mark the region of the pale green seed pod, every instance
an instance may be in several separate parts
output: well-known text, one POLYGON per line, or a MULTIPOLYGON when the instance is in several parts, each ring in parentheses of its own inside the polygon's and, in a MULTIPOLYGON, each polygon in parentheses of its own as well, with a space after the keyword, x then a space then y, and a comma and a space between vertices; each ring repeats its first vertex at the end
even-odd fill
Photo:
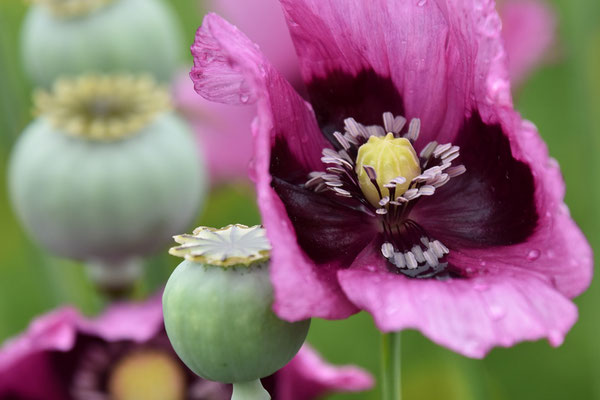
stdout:
MULTIPOLYGON (((194 235, 182 235, 174 238, 182 245, 171 249, 171 254, 182 256, 186 258, 171 275, 163 295, 163 309, 168 336, 177 354, 192 371, 206 379, 229 383, 249 382, 272 374, 290 361, 300 348, 306 337, 311 320, 292 323, 280 319, 272 312, 273 292, 269 277, 269 245, 262 228, 233 225, 220 229, 201 227, 194 231, 194 235)), ((249 388, 241 386, 238 391, 242 393, 249 388)))
POLYGON ((176 19, 169 5, 162 0, 35 0, 25 18, 21 34, 21 44, 24 67, 35 84, 42 87, 50 87, 53 81, 60 77, 77 75, 88 72, 149 73, 160 81, 169 82, 180 65, 183 47, 182 36, 176 19))
POLYGON ((37 97, 38 111, 42 114, 28 126, 16 144, 9 165, 9 189, 15 211, 28 233, 40 244, 53 253, 71 258, 117 265, 138 256, 144 256, 166 244, 172 235, 192 223, 205 193, 205 175, 197 144, 186 124, 168 109, 168 92, 157 88, 149 78, 126 76, 86 76, 76 80, 59 82, 52 94, 42 94, 37 97))

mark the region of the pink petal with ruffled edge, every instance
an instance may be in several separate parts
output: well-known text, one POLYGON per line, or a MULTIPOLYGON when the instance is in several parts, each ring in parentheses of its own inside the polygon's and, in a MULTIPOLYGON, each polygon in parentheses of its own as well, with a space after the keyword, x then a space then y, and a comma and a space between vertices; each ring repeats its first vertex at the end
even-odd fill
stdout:
POLYGON ((79 322, 78 327, 80 332, 95 336, 109 342, 127 340, 141 343, 149 340, 157 334, 163 327, 162 300, 162 294, 154 296, 143 302, 131 302, 115 303, 100 316, 94 319, 86 319, 79 322))
POLYGON ((477 270, 483 266, 490 271, 510 271, 514 273, 538 273, 551 286, 567 297, 572 298, 583 292, 590 284, 593 272, 593 259, 592 250, 587 240, 570 216, 567 207, 564 203, 565 186, 557 161, 549 157, 547 147, 539 135, 534 125, 527 121, 523 121, 518 114, 511 110, 500 110, 500 117, 511 142, 511 146, 514 157, 527 163, 531 167, 535 182, 535 199, 538 221, 535 232, 525 242, 510 246, 498 247, 490 249, 463 249, 451 255, 450 261, 463 267, 477 270))
POLYGON ((284 400, 312 400, 330 392, 356 392, 370 389, 374 383, 372 376, 364 370, 354 366, 333 366, 324 361, 315 350, 308 345, 304 345, 292 361, 275 374, 277 382, 274 398, 284 400))
POLYGON ((192 49, 195 65, 190 75, 194 81, 196 91, 207 99, 238 105, 242 100, 257 101, 258 115, 252 127, 255 140, 253 172, 257 190, 258 202, 268 236, 272 243, 276 243, 272 251, 271 276, 275 291, 274 309, 283 319, 298 320, 313 316, 329 318, 343 318, 356 311, 341 291, 335 275, 335 269, 324 266, 317 268, 299 248, 293 228, 282 203, 271 187, 271 148, 276 140, 285 140, 289 150, 302 164, 316 170, 323 168, 320 160, 321 150, 329 145, 321 135, 311 108, 280 75, 264 57, 255 45, 236 28, 214 14, 208 14, 199 29, 192 49))
POLYGON ((204 99, 195 92, 188 72, 177 77, 173 89, 173 95, 176 106, 183 114, 190 123, 200 141, 201 150, 204 155, 210 172, 211 182, 215 184, 248 179, 248 170, 252 154, 252 136, 250 126, 252 121, 256 115, 256 107, 252 105, 233 106, 209 101, 204 99))
POLYGON ((522 272, 517 273, 503 272, 493 275, 486 275, 475 279, 417 280, 385 272, 371 272, 363 270, 342 270, 339 275, 344 288, 353 302, 372 314, 378 327, 383 331, 398 331, 404 329, 417 329, 433 341, 466 356, 480 358, 495 346, 509 347, 523 340, 535 340, 546 337, 554 347, 561 344, 565 334, 577 320, 577 310, 573 303, 551 287, 542 277, 522 272))
POLYGON ((502 34, 508 57, 508 66, 511 82, 514 86, 518 85, 528 76, 530 72, 544 60, 555 41, 556 22, 554 12, 546 2, 535 0, 509 0, 499 3, 499 10, 503 25, 502 34))

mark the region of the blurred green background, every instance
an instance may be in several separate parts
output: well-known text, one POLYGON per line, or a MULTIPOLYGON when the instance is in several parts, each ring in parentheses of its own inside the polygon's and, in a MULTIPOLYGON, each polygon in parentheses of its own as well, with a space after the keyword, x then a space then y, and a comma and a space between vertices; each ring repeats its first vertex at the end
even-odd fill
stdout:
MULTIPOLYGON (((600 399, 600 321, 598 310, 600 303, 600 285, 596 280, 588 291, 577 299, 581 317, 560 348, 551 348, 546 342, 524 343, 509 349, 495 349, 485 360, 471 360, 452 353, 431 343, 416 332, 404 332, 403 337, 403 388, 406 399, 600 399)), ((600 2, 596 0, 556 0, 550 2, 558 12, 559 34, 558 57, 554 63, 539 68, 516 94, 516 104, 524 116, 535 123, 549 146, 551 155, 560 162, 567 184, 567 202, 574 218, 583 229, 595 249, 598 245, 600 230, 599 212, 600 190, 595 186, 600 174, 599 160, 595 152, 600 150, 600 2)), ((102 301, 95 293, 78 263, 53 258, 38 248, 25 236, 13 214, 7 197, 5 177, 7 159, 14 141, 30 119, 30 88, 21 66, 18 50, 18 31, 26 8, 22 0, 0 0, 0 341, 23 330, 32 317, 63 304, 75 304, 90 315, 101 309, 102 301)), ((379 363, 379 335, 368 315, 362 313, 344 321, 314 321, 308 340, 331 362, 359 364, 377 375, 379 363)), ((231 185, 218 187, 212 194, 198 223, 219 226, 235 222, 251 224, 260 222, 251 187, 231 185)), ((153 258, 139 289, 140 293, 157 288, 165 279, 178 260, 165 255, 153 258)), ((196 0, 172 0, 182 22, 187 42, 191 43, 194 32, 202 19, 196 0)), ((379 392, 375 389, 367 393, 331 396, 336 399, 379 399, 379 392)))

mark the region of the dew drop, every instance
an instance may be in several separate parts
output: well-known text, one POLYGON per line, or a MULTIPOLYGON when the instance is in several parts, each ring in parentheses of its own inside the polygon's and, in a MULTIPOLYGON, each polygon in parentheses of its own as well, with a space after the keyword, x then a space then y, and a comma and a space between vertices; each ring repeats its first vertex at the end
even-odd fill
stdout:
POLYGON ((501 319, 506 315, 505 310, 501 307, 497 305, 491 305, 489 309, 492 319, 497 320, 501 319))
POLYGON ((244 93, 240 95, 240 101, 245 104, 249 101, 249 95, 244 93))
POLYGON ((427 3, 427 0, 420 0, 417 4, 417 6, 422 7, 427 3))
POLYGON ((536 260, 540 257, 541 253, 540 250, 536 249, 533 249, 529 251, 527 255, 527 260, 531 261, 535 261, 536 260))
POLYGON ((207 63, 211 63, 215 58, 215 54, 214 56, 213 52, 208 51, 203 54, 204 61, 207 63))

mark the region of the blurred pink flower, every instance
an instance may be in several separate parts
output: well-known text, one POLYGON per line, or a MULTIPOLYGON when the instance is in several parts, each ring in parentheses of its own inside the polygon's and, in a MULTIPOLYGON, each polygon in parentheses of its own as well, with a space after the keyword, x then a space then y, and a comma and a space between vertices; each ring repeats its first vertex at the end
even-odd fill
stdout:
MULTIPOLYGON (((205 101, 197 96, 193 89, 193 85, 187 72, 178 77, 174 89, 174 97, 177 106, 192 124, 194 130, 201 139, 213 184, 235 180, 248 180, 248 168, 252 154, 252 139, 250 129, 251 122, 256 114, 256 108, 252 105, 232 106, 205 101)), ((256 0, 250 1, 228 0, 212 0, 205 6, 211 11, 216 11, 223 15, 245 32, 256 42, 288 80, 293 83, 298 90, 303 91, 297 58, 280 4, 277 0, 256 0)))
MULTIPOLYGON (((0 352, 0 399, 86 400, 91 399, 122 398, 134 388, 135 393, 147 393, 146 384, 155 390, 155 398, 160 397, 160 390, 173 389, 172 398, 223 400, 230 398, 232 388, 228 385, 203 380, 194 375, 177 359, 164 332, 160 296, 156 296, 142 304, 126 303, 113 306, 96 319, 87 319, 72 308, 59 309, 35 319, 24 334, 6 342, 0 352)), ((334 367, 321 360, 312 349, 305 345, 294 359, 284 368, 272 376, 265 379, 265 387, 272 393, 274 400, 310 400, 327 392, 338 391, 360 391, 370 388, 373 382, 369 374, 355 367, 334 367)))
POLYGON ((544 61, 555 42, 556 26, 555 14, 549 4, 542 0, 507 0, 498 2, 498 7, 502 22, 502 35, 507 54, 509 75, 513 87, 519 86, 532 71, 536 67, 544 61))
POLYGON ((259 112, 253 126, 255 157, 253 171, 263 223, 273 247, 271 276, 275 289, 275 311, 286 320, 299 320, 307 317, 344 318, 362 309, 371 313, 382 332, 416 328, 434 341, 470 357, 483 357, 493 346, 510 346, 520 341, 547 337, 552 345, 559 345, 577 318, 577 307, 569 300, 587 288, 592 274, 591 249, 563 203, 564 185, 557 163, 551 159, 535 127, 513 109, 499 18, 493 3, 483 0, 426 0, 410 2, 313 0, 281 0, 299 56, 299 63, 311 102, 307 103, 243 33, 213 13, 206 16, 192 48, 195 64, 191 74, 197 93, 210 100, 231 104, 255 102, 259 112), (378 205, 364 198, 355 170, 357 148, 369 138, 387 133, 408 138, 418 152, 422 174, 410 181, 411 190, 401 197, 382 197, 378 205), (415 119, 405 131, 402 115, 415 119))
POLYGON ((199 97, 193 89, 193 85, 187 72, 178 76, 173 87, 176 106, 191 125, 194 131, 199 138, 202 151, 209 169, 209 176, 212 184, 239 180, 248 181, 248 169, 252 154, 252 136, 250 132, 250 126, 256 113, 256 106, 234 106, 207 101, 199 97))

